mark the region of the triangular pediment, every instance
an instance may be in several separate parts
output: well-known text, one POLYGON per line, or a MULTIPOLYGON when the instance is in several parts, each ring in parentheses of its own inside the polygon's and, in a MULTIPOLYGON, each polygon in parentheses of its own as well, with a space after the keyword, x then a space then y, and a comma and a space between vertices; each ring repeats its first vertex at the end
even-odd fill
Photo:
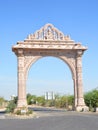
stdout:
POLYGON ((49 24, 47 24, 41 28, 41 29, 36 31, 34 34, 30 34, 27 38, 27 39, 32 40, 68 40, 71 38, 68 36, 63 36, 65 35, 51 24, 47 23, 49 24))
POLYGON ((68 50, 72 49, 70 50, 75 50, 79 49, 79 50, 83 49, 81 50, 86 50, 87 48, 83 46, 79 43, 76 43, 71 39, 70 38, 68 35, 64 36, 65 35, 51 24, 48 23, 39 30, 38 30, 33 34, 29 34, 27 38, 23 41, 19 41, 18 40, 17 45, 13 46, 13 50, 17 50, 18 48, 30 50, 28 49, 49 49, 47 50, 52 49, 56 50, 59 49, 68 50))

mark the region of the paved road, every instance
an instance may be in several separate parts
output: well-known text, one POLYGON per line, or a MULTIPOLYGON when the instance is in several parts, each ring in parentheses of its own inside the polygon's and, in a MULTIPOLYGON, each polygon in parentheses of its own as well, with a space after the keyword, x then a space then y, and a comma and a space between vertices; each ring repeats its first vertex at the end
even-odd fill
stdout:
POLYGON ((0 119, 4 118, 5 116, 5 111, 4 110, 0 110, 0 119))
POLYGON ((49 107, 51 108, 47 107, 31 107, 30 109, 34 110, 34 111, 47 112, 56 112, 56 111, 60 112, 64 112, 66 110, 62 109, 60 109, 49 107))
POLYGON ((39 117, 48 116, 56 116, 54 115, 59 116, 64 115, 66 111, 65 109, 61 109, 51 108, 39 107, 35 107, 30 109, 32 109, 32 110, 36 112, 39 117))
POLYGON ((58 111, 58 114, 54 112, 54 113, 53 115, 53 110, 52 113, 48 114, 50 115, 44 116, 44 114, 36 118, 30 119, 24 119, 26 120, 18 119, 1 119, 0 122, 0 130, 98 130, 98 115, 92 114, 81 113, 71 112, 61 112, 59 113, 58 111))

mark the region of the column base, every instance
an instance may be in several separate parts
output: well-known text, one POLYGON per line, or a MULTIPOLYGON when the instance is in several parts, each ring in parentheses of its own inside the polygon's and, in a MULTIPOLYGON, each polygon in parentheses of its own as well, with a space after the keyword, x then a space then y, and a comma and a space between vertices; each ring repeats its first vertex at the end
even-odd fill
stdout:
POLYGON ((76 111, 81 112, 88 112, 89 111, 89 107, 85 106, 76 106, 76 111))
POLYGON ((19 99, 17 104, 17 108, 15 109, 14 113, 18 113, 17 112, 19 109, 20 113, 24 115, 25 114, 28 112, 28 108, 26 99, 19 99))
POLYGON ((18 107, 14 110, 14 114, 20 115, 26 115, 28 111, 28 107, 18 107), (17 113, 18 113, 19 114, 17 114, 17 113))

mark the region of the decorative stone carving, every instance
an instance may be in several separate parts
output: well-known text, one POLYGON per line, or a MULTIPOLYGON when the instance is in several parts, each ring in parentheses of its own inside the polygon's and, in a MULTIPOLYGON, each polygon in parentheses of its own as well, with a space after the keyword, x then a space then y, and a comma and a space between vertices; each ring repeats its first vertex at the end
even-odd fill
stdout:
POLYGON ((12 47, 12 51, 14 51, 17 56, 18 60, 18 103, 17 107, 20 107, 27 106, 26 97, 26 81, 28 74, 28 72, 32 64, 40 58, 44 57, 45 56, 53 56, 59 58, 65 62, 69 67, 71 71, 72 75, 74 89, 75 101, 74 100, 75 104, 74 105, 76 110, 82 110, 82 108, 86 108, 84 101, 83 94, 82 72, 82 57, 83 53, 87 48, 79 43, 75 43, 68 35, 64 36, 65 35, 51 24, 47 24, 39 30, 34 33, 35 34, 31 34, 23 41, 16 42, 18 43, 12 47))
MULTIPOLYGON (((30 40, 32 39, 41 40, 64 40, 64 35, 64 34, 57 29, 51 24, 47 24, 39 30, 34 33, 33 35, 31 34, 26 38, 30 40)), ((67 40, 70 38, 66 37, 65 38, 67 40)))

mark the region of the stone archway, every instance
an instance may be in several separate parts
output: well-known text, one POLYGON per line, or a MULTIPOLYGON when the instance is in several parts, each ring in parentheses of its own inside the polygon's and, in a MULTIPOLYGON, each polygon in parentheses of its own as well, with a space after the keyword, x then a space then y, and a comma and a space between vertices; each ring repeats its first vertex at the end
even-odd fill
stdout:
POLYGON ((29 69, 33 63, 39 59, 39 58, 47 56, 52 56, 57 57, 64 61, 69 67, 71 71, 73 80, 74 88, 74 93, 75 101, 74 105, 76 110, 79 111, 86 108, 84 101, 83 94, 82 67, 82 57, 83 53, 87 48, 79 43, 76 43, 72 40, 71 40, 69 36, 63 36, 65 35, 51 24, 47 24, 39 30, 34 33, 35 34, 31 34, 23 41, 17 42, 17 45, 15 45, 12 47, 12 51, 14 51, 17 56, 18 62, 18 102, 17 107, 20 108, 24 106, 27 106, 26 95, 26 81, 29 69))

